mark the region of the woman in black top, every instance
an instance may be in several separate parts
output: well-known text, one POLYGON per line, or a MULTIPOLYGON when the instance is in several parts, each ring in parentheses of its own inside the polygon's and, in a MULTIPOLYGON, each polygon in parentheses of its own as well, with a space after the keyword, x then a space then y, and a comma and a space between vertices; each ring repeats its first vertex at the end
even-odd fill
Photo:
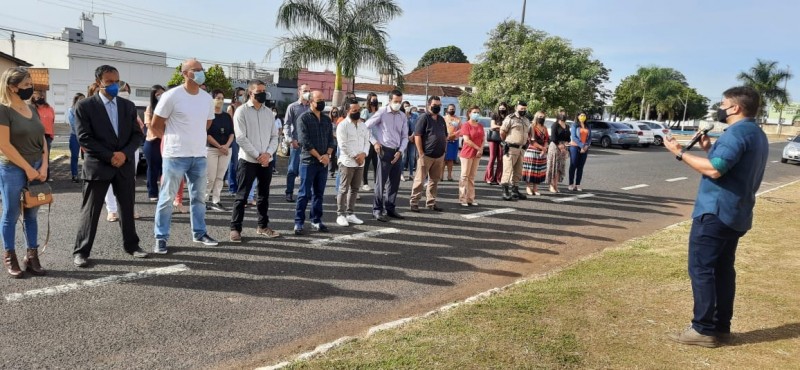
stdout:
MULTIPOLYGON (((365 159, 363 175, 363 185, 361 190, 366 191, 371 191, 372 189, 369 185, 368 178, 369 168, 371 167, 376 180, 377 182, 377 153, 373 145, 370 145, 369 152, 365 159)), ((377 95, 371 92, 367 96, 367 107, 361 112, 361 116, 360 118, 363 122, 369 119, 379 108, 379 103, 377 95)))
POLYGON ((488 138, 489 152, 489 157, 485 174, 484 181, 491 185, 499 185, 502 176, 503 168, 503 153, 499 132, 502 123, 509 113, 509 109, 507 103, 501 102, 498 106, 497 112, 493 114, 489 130, 488 138))
POLYGON ((564 178, 566 160, 568 153, 567 147, 570 141, 570 129, 566 122, 566 114, 562 109, 557 116, 556 122, 551 126, 550 145, 547 158, 547 177, 550 184, 550 192, 555 193, 559 193, 558 185, 564 178))
POLYGON ((207 185, 205 199, 210 200, 209 208, 214 210, 223 212, 228 211, 220 202, 220 197, 224 181, 224 177, 231 159, 231 147, 234 141, 234 127, 232 119, 230 115, 222 110, 224 103, 224 94, 222 90, 216 89, 211 93, 214 99, 215 115, 211 125, 207 131, 207 185))

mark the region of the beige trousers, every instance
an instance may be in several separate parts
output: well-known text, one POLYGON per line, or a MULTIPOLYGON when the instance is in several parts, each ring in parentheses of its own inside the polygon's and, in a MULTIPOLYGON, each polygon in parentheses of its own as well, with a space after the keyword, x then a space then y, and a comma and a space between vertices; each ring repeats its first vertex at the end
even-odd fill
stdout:
POLYGON ((438 185, 442 178, 444 166, 444 155, 438 158, 433 158, 423 155, 418 160, 417 167, 411 193, 410 202, 411 206, 418 205, 421 196, 426 176, 428 179, 428 185, 426 191, 426 206, 431 206, 435 205, 438 185))
POLYGON ((521 180, 522 170, 522 162, 525 151, 520 148, 513 148, 509 147, 509 151, 503 156, 503 172, 501 181, 501 185, 506 185, 517 186, 521 180))
POLYGON ((460 157, 461 169, 460 167, 461 175, 459 185, 459 199, 460 203, 474 203, 475 197, 475 177, 477 173, 480 158, 464 158, 460 157))
POLYGON ((228 168, 229 162, 230 162, 231 152, 229 151, 227 155, 223 155, 219 149, 215 148, 209 147, 207 157, 207 184, 205 196, 207 200, 211 196, 211 203, 220 203, 220 196, 224 183, 224 176, 228 168))

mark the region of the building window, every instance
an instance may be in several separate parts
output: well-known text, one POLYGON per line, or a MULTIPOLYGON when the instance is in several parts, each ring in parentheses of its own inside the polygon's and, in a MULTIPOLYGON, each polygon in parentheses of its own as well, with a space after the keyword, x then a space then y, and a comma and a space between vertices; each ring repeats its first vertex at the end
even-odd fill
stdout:
POLYGON ((149 98, 150 96, 150 89, 135 89, 135 96, 141 98, 149 98))

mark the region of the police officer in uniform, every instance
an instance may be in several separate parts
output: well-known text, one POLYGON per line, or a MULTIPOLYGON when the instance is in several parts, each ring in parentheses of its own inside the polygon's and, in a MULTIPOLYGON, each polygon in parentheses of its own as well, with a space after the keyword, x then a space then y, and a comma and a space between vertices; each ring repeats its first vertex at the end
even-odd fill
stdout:
POLYGON ((508 116, 504 120, 500 129, 500 135, 504 145, 503 170, 501 184, 503 191, 503 199, 507 201, 527 198, 525 195, 520 193, 518 185, 521 179, 523 158, 530 135, 531 123, 527 115, 527 103, 523 101, 519 101, 516 107, 515 113, 508 116))

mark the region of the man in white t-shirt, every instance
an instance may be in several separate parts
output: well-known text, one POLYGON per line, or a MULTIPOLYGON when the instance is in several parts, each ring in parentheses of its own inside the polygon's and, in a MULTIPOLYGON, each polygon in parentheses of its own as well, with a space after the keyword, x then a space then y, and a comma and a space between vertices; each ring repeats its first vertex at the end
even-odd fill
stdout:
POLYGON ((190 194, 190 210, 193 241, 213 247, 219 243, 207 234, 205 218, 205 199, 207 172, 207 131, 214 117, 212 97, 199 86, 205 82, 205 74, 201 63, 194 59, 182 62, 181 73, 184 79, 184 83, 163 93, 155 109, 151 128, 162 135, 162 159, 163 177, 155 214, 155 240, 154 253, 166 254, 174 199, 178 191, 182 179, 186 177, 190 194))

